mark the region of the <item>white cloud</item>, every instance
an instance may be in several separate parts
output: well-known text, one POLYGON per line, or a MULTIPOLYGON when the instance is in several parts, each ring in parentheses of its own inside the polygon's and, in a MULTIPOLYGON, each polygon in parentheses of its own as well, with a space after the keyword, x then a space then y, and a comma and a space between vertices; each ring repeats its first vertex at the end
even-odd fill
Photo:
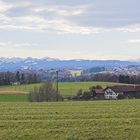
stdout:
POLYGON ((7 42, 0 42, 0 48, 10 48, 8 47, 13 48, 26 48, 24 47, 28 48, 37 46, 37 44, 27 43, 21 43, 7 42))
POLYGON ((62 33, 83 34, 90 34, 108 32, 116 31, 127 32, 140 32, 140 28, 139 19, 135 11, 135 9, 131 9, 131 11, 128 11, 129 8, 133 3, 129 5, 126 5, 125 2, 120 2, 120 1, 113 3, 109 0, 111 4, 104 2, 99 2, 96 0, 94 3, 90 1, 85 2, 81 1, 73 2, 75 1, 67 2, 63 2, 65 3, 54 1, 52 2, 48 0, 47 2, 42 0, 40 1, 26 0, 22 1, 12 0, 13 1, 7 0, 0 0, 0 29, 11 30, 11 29, 18 30, 28 30, 40 32, 50 31, 54 31, 58 33, 62 33), (125 9, 123 13, 119 8, 118 3, 122 3, 122 7, 125 9), (117 10, 117 12, 113 9, 114 5, 117 10), (103 4, 105 7, 101 8, 103 4))
POLYGON ((76 16, 81 14, 85 12, 88 7, 89 6, 83 6, 85 5, 70 7, 72 6, 62 6, 51 5, 47 6, 43 6, 39 8, 37 7, 34 8, 34 11, 38 13, 42 13, 43 11, 43 13, 50 12, 56 14, 58 16, 65 16, 63 17, 72 16, 76 16))
POLYGON ((70 22, 68 20, 62 19, 55 19, 47 20, 39 16, 38 16, 30 15, 32 16, 28 16, 16 17, 11 18, 4 16, 0 16, 0 21, 3 21, 0 24, 0 28, 3 29, 9 29, 26 30, 30 30, 39 32, 43 32, 47 30, 48 31, 54 31, 58 33, 71 33, 84 34, 88 34, 99 33, 104 32, 105 29, 101 28, 95 28, 91 26, 89 27, 80 26, 70 22), (9 23, 10 21, 10 25, 9 23))
POLYGON ((140 43, 140 39, 130 39, 126 42, 131 43, 140 43))
POLYGON ((12 5, 8 3, 6 3, 2 1, 0 1, 0 12, 4 12, 10 8, 12 7, 12 5))
MULTIPOLYGON (((51 5, 45 6, 41 5, 40 7, 34 5, 29 7, 29 6, 21 8, 20 10, 18 9, 16 9, 15 5, 10 6, 9 8, 7 5, 7 9, 3 12, 0 12, 0 29, 8 29, 25 30, 29 30, 41 32, 46 31, 54 31, 58 33, 74 33, 83 34, 98 33, 103 30, 100 28, 88 27, 80 26, 68 20, 66 17, 72 16, 76 16, 83 13, 86 10, 87 6, 82 6, 84 5, 71 7, 69 6, 61 6, 51 5), (29 14, 27 14, 27 13, 23 15, 23 13, 25 13, 26 8, 28 8, 29 14), (47 13, 48 15, 52 15, 50 19, 47 17, 47 13), (15 11, 18 10, 20 11, 15 11), (12 17, 11 15, 12 13, 12 17)), ((0 6, 6 5, 6 3, 2 5, 0 6)))
POLYGON ((135 24, 133 25, 125 26, 121 28, 118 28, 119 31, 128 32, 140 32, 140 24, 135 24))

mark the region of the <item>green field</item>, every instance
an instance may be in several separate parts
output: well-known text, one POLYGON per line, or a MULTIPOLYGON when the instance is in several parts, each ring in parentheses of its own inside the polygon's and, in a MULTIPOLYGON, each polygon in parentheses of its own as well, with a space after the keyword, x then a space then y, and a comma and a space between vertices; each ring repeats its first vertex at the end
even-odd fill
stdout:
POLYGON ((0 94, 0 102, 27 102, 28 100, 28 95, 24 94, 0 94))
POLYGON ((60 140, 118 140, 140 140, 140 100, 119 100, 115 101, 86 101, 76 102, 70 101, 72 102, 46 103, 0 103, 0 140, 60 140))
POLYGON ((82 70, 72 70, 69 72, 73 75, 71 76, 80 76, 82 72, 82 70))
MULTIPOLYGON (((101 82, 61 82, 63 83, 59 83, 59 88, 60 92, 63 96, 64 97, 68 97, 76 95, 76 94, 79 89, 87 90, 90 89, 88 88, 92 86, 101 85, 103 87, 115 85, 116 85, 120 84, 118 83, 101 82)), ((33 90, 35 86, 40 86, 40 84, 33 84, 29 85, 25 85, 9 86, 1 86, 0 89, 1 91, 5 90, 9 90, 26 91, 31 91, 33 90)), ((0 101, 26 101, 27 99, 27 95, 0 95, 0 101)))

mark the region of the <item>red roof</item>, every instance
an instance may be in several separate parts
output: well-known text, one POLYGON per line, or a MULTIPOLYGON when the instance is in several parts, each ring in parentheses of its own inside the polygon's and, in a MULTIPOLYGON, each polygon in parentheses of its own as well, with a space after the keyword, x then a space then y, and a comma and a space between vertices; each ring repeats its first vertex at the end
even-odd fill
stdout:
POLYGON ((95 89, 96 94, 104 94, 104 93, 103 89, 95 89))
POLYGON ((115 92, 140 92, 140 86, 111 86, 113 87, 108 87, 105 89, 109 88, 113 90, 115 92))

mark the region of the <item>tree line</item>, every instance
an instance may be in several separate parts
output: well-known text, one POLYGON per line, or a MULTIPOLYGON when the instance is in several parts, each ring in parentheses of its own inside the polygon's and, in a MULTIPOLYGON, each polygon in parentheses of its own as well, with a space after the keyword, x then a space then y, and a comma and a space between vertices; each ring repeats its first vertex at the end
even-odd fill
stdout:
POLYGON ((108 74, 102 73, 96 73, 98 74, 85 75, 81 75, 77 77, 76 76, 76 81, 94 81, 109 82, 115 82, 119 83, 134 84, 140 84, 140 75, 130 75, 132 76, 126 75, 118 75, 112 74, 106 73, 108 74))
POLYGON ((0 72, 0 84, 1 86, 4 85, 20 84, 28 84, 37 83, 41 81, 41 79, 39 75, 35 74, 25 74, 18 71, 16 73, 8 72, 0 72))
MULTIPOLYGON (((83 74, 79 76, 69 76, 61 77, 59 74, 59 82, 69 82, 90 81, 94 81, 111 82, 123 83, 132 84, 140 84, 140 75, 130 75, 132 76, 126 75, 118 75, 107 73, 95 73, 97 74, 93 74, 87 75, 83 74)), ((25 73, 18 71, 16 72, 0 72, 0 85, 4 85, 21 84, 28 84, 44 82, 44 81, 53 82, 56 80, 56 77, 52 76, 48 77, 50 76, 46 74, 46 77, 42 76, 41 74, 31 73, 25 73)))

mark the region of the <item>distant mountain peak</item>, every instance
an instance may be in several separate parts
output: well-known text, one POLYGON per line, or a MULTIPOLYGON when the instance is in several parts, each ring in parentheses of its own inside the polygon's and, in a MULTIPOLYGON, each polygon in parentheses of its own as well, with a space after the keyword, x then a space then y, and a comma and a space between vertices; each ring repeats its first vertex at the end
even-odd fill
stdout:
POLYGON ((44 57, 43 59, 42 57, 42 60, 53 61, 60 61, 60 59, 48 57, 44 57))

